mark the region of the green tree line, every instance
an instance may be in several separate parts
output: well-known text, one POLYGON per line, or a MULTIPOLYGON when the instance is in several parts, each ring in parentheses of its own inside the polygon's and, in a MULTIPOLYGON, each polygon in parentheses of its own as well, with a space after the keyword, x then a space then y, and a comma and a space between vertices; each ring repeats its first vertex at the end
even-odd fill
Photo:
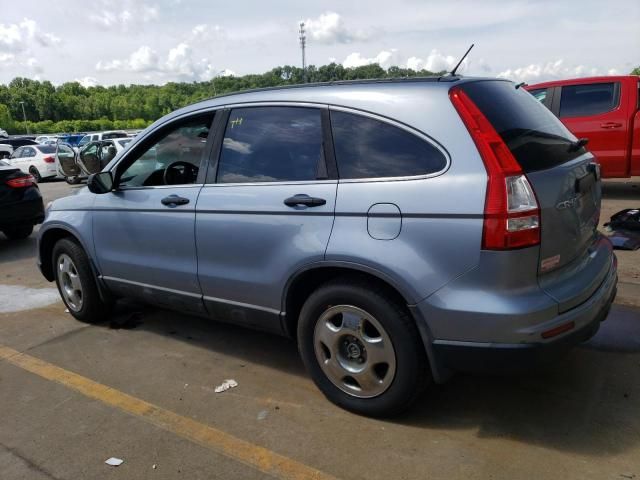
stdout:
POLYGON ((57 86, 48 81, 40 81, 17 77, 7 85, 0 85, 0 127, 14 134, 25 133, 27 127, 31 133, 57 133, 114 129, 143 128, 162 116, 178 108, 214 96, 249 89, 302 83, 358 79, 427 76, 436 74, 425 70, 417 71, 396 67, 385 69, 376 64, 352 68, 347 68, 335 63, 318 67, 312 66, 307 67, 304 78, 302 69, 294 66, 280 66, 262 74, 218 77, 205 82, 179 83, 171 82, 164 85, 122 85, 85 87, 77 82, 70 82, 57 86), (22 108, 27 121, 25 126, 22 108))
MULTIPOLYGON (((115 129, 137 129, 145 127, 158 118, 178 108, 214 96, 249 89, 312 82, 364 79, 391 78, 436 75, 444 72, 417 71, 393 66, 387 69, 375 64, 347 69, 339 64, 307 67, 304 78, 302 69, 294 66, 280 66, 262 74, 220 77, 203 82, 179 83, 171 82, 164 85, 124 85, 84 87, 77 82, 70 82, 57 86, 48 81, 40 81, 17 77, 7 85, 0 85, 0 127, 14 134, 25 133, 27 127, 31 133, 50 133, 88 131, 115 129), (27 120, 25 125, 22 108, 27 120)), ((630 73, 640 75, 640 66, 630 73)))

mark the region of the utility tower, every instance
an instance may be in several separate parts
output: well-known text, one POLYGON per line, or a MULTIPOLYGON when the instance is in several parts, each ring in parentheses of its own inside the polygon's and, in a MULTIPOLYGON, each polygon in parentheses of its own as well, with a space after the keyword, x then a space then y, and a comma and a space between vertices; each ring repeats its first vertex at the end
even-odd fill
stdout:
POLYGON ((303 83, 306 83, 306 59, 305 57, 306 41, 305 22, 300 22, 299 27, 299 41, 301 49, 302 59, 303 83))

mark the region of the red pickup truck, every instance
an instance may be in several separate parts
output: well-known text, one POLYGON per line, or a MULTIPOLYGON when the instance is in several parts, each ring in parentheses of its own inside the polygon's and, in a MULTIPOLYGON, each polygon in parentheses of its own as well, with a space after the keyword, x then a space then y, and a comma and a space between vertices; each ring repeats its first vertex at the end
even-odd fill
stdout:
POLYGON ((555 114, 576 137, 589 139, 587 148, 600 160, 602 177, 619 178, 640 175, 640 76, 617 76, 595 77, 555 81, 526 86, 526 89, 555 114))

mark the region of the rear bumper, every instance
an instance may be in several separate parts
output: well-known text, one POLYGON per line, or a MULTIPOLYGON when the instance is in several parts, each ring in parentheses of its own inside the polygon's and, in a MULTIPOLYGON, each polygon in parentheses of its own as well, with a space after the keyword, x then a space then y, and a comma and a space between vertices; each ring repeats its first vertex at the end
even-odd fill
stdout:
POLYGON ((8 227, 14 227, 26 225, 35 225, 44 222, 44 208, 42 198, 38 190, 34 188, 32 192, 25 192, 24 200, 7 205, 3 205, 0 209, 0 229, 8 227))
POLYGON ((573 323, 574 327, 562 334, 546 339, 539 334, 538 341, 518 343, 502 343, 435 340, 433 346, 438 365, 456 371, 491 373, 506 373, 522 371, 539 364, 549 362, 565 353, 574 346, 591 338, 598 330, 600 322, 606 319, 617 292, 617 261, 613 256, 611 267, 603 283, 589 299, 580 305, 555 317, 537 328, 538 332, 546 331, 573 323))

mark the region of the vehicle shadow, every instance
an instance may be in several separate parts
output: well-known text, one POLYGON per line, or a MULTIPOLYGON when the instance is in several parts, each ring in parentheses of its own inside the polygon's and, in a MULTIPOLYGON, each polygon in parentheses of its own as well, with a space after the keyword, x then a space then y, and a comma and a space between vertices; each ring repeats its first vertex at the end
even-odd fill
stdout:
MULTIPOLYGON (((564 358, 553 364, 522 375, 502 377, 458 374, 444 385, 432 385, 411 410, 399 417, 381 420, 391 428, 397 426, 448 431, 452 429, 476 430, 479 438, 504 438, 541 447, 593 456, 605 456, 628 450, 640 442, 637 433, 640 429, 640 344, 640 312, 615 306, 605 328, 589 342, 573 350, 564 358), (629 343, 628 337, 639 340, 629 343)), ((119 308, 109 324, 109 328, 138 328, 243 360, 258 363, 291 374, 307 376, 293 340, 240 327, 129 304, 119 308)))
POLYGON ((0 232, 0 265, 7 262, 13 262, 30 258, 35 260, 36 248, 37 248, 36 231, 35 229, 34 232, 27 239, 19 240, 10 240, 0 232))
POLYGON ((602 182, 602 191, 603 199, 622 200, 640 200, 640 181, 636 176, 631 180, 618 180, 620 181, 607 180, 602 182))

